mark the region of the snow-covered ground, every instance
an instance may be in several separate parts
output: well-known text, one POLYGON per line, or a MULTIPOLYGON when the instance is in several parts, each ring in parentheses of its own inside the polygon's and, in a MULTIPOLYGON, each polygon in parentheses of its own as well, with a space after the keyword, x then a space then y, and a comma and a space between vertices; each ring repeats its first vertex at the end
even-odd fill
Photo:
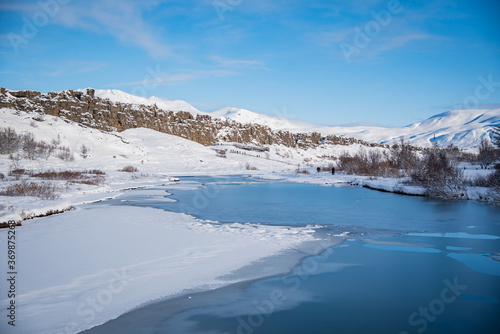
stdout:
MULTIPOLYGON (((16 298, 19 321, 14 331, 2 321, 0 331, 10 333, 72 333, 102 323, 142 304, 195 290, 217 287, 234 282, 227 275, 243 267, 300 246, 315 238, 313 228, 288 228, 235 223, 231 225, 200 221, 191 216, 154 209, 127 206, 111 207, 104 202, 91 205, 84 204, 122 196, 126 189, 148 187, 166 184, 173 186, 174 177, 193 175, 235 175, 246 174, 269 179, 319 184, 354 183, 388 191, 421 194, 423 189, 404 186, 398 180, 316 172, 316 167, 326 166, 341 154, 381 148, 366 148, 360 145, 344 146, 322 146, 312 149, 297 149, 271 145, 269 152, 244 151, 229 143, 208 147, 177 137, 142 128, 126 130, 120 133, 106 133, 54 117, 0 109, 0 128, 12 127, 18 133, 32 132, 36 140, 50 143, 53 139, 70 148, 75 161, 64 161, 53 155, 47 159, 19 160, 16 167, 35 172, 51 170, 62 171, 102 170, 106 175, 103 184, 90 185, 57 180, 52 182, 59 187, 57 200, 43 200, 32 197, 14 197, 0 196, 2 221, 40 215, 51 210, 72 210, 59 215, 23 221, 16 229, 16 241, 18 245, 18 294, 16 298), (90 149, 86 158, 79 154, 82 143, 90 149), (119 171, 130 164, 139 170, 132 173, 119 171), (298 174, 296 169, 307 170, 310 174, 298 174), (218 156, 217 150, 226 152, 224 157, 218 156)), ((5 177, 0 183, 2 189, 18 181, 8 175, 15 162, 5 155, 0 155, 0 171, 5 177)), ((158 200, 168 201, 165 193, 147 190, 148 195, 158 200)), ((468 165, 467 174, 489 173, 468 165)), ((7 230, 0 231, 1 247, 5 249, 7 230)), ((0 301, 0 307, 4 310, 8 302, 4 293, 0 301)), ((5 269, 7 258, 3 256, 0 265, 5 269)))
MULTIPOLYGON (((185 111, 189 112, 193 114, 205 114, 188 103, 184 101, 180 100, 170 100, 163 98, 153 96, 148 98, 138 96, 126 93, 122 91, 113 89, 109 90, 95 89, 95 96, 117 102, 130 104, 145 105, 156 105, 158 108, 171 111, 185 111)), ((78 90, 86 93, 87 89, 82 89, 78 90)))
MULTIPOLYGON (((0 332, 5 333, 74 333, 105 322, 145 303, 200 289, 212 289, 235 282, 236 278, 228 279, 227 275, 247 265, 290 249, 313 239, 313 230, 306 228, 290 228, 244 224, 223 225, 211 222, 204 222, 187 215, 149 208, 140 208, 128 206, 112 207, 106 205, 81 206, 73 211, 47 218, 32 220, 16 228, 17 258, 17 323, 14 331, 5 321, 0 322, 0 332)), ((5 310, 9 302, 5 293, 1 296, 0 307, 5 310)), ((6 233, 1 233, 2 248, 6 247, 6 233)), ((6 255, 0 260, 2 268, 6 268, 6 255)))

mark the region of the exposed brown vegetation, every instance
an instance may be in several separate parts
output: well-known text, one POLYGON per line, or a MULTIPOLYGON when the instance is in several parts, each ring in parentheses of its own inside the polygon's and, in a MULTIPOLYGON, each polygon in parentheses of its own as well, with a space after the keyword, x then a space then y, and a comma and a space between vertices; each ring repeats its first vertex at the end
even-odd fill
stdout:
POLYGON ((39 183, 33 182, 29 182, 24 180, 20 182, 10 185, 4 190, 0 192, 0 195, 7 196, 29 196, 38 197, 42 199, 55 199, 58 197, 56 193, 57 187, 49 182, 43 182, 39 183))
POLYGON ((104 172, 100 170, 95 170, 96 169, 92 170, 89 170, 85 172, 89 174, 100 175, 105 175, 105 172, 104 172))
POLYGON ((425 188, 427 196, 435 198, 458 199, 467 199, 468 196, 462 170, 457 168, 457 161, 449 158, 445 152, 435 149, 427 150, 427 151, 422 161, 417 165, 419 168, 414 169, 411 174, 411 183, 425 188))
POLYGON ((105 173, 101 171, 97 170, 85 171, 86 172, 78 171, 73 171, 69 170, 57 172, 52 170, 43 172, 40 173, 32 174, 32 177, 48 180, 63 180, 70 181, 76 183, 91 185, 98 185, 104 182, 104 177, 105 173))
POLYGON ((227 158, 226 151, 224 150, 216 150, 216 156, 219 157, 223 158, 227 158))
POLYGON ((489 174, 484 176, 482 175, 478 175, 472 178, 470 178, 465 181, 467 185, 479 187, 500 187, 500 170, 496 168, 496 170, 489 174))
POLYGON ((134 172, 138 172, 139 171, 138 168, 137 168, 133 166, 129 165, 124 167, 119 171, 132 173, 134 172))
POLYGON ((380 153, 371 151, 370 153, 362 153, 352 156, 345 154, 340 157, 338 166, 339 170, 344 172, 347 174, 352 174, 368 176, 391 177, 401 177, 401 171, 396 162, 386 157, 383 157, 380 153))
POLYGON ((258 168, 250 165, 249 163, 246 163, 245 167, 247 171, 248 170, 258 170, 258 168))

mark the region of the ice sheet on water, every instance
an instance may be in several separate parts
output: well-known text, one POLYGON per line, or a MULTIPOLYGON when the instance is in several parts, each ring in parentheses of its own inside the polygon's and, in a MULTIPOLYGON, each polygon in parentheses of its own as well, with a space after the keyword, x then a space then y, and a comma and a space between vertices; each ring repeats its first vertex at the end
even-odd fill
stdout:
POLYGON ((470 250, 473 248, 469 247, 465 247, 451 246, 447 246, 446 249, 448 250, 457 251, 466 250, 470 250))
POLYGON ((418 247, 402 246, 394 245, 372 244, 364 244, 365 247, 384 250, 395 251, 413 252, 428 253, 440 253, 441 251, 437 249, 424 247, 418 247))
POLYGON ((471 234, 463 232, 455 232, 451 233, 408 233, 407 235, 411 236, 424 237, 435 237, 450 238, 471 239, 480 239, 491 240, 500 239, 500 237, 498 236, 483 234, 471 234))

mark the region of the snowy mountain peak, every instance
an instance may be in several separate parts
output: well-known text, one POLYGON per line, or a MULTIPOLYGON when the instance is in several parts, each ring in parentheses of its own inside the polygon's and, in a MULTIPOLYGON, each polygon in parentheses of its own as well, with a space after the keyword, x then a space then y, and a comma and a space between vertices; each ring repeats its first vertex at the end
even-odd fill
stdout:
POLYGON ((232 107, 227 107, 213 112, 210 114, 214 117, 224 118, 230 120, 237 121, 241 123, 259 123, 256 121, 265 119, 266 117, 265 115, 256 113, 248 110, 232 107))
POLYGON ((294 132, 312 132, 308 130, 320 127, 318 125, 304 121, 291 119, 283 117, 254 112, 249 110, 231 107, 226 107, 209 114, 213 117, 230 120, 244 124, 257 124, 267 126, 273 130, 278 130, 294 132))
POLYGON ((439 114, 433 116, 417 124, 421 126, 439 125, 440 126, 460 126, 470 124, 477 122, 486 121, 492 117, 498 117, 498 110, 479 109, 481 110, 453 110, 449 111, 439 114))
POLYGON ((376 142, 386 144, 390 144, 397 143, 402 136, 413 145, 423 147, 427 147, 436 142, 439 147, 446 147, 451 144, 460 148, 467 150, 475 150, 479 145, 481 139, 491 137, 490 129, 495 126, 500 124, 500 109, 481 109, 479 110, 454 110, 435 115, 423 121, 411 124, 404 127, 387 128, 383 127, 358 127, 354 128, 344 127, 328 127, 322 128, 320 132, 325 133, 357 138, 371 142, 376 142))

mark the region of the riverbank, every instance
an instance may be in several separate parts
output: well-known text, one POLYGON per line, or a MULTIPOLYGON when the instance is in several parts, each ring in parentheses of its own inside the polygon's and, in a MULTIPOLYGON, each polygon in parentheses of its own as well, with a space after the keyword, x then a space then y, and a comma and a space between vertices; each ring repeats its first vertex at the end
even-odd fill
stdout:
MULTIPOLYGON (((326 171, 338 156, 371 150, 376 153, 383 149, 378 147, 370 148, 358 144, 346 145, 321 145, 315 148, 292 148, 277 144, 269 145, 269 152, 255 152, 236 147, 233 142, 209 147, 178 137, 143 128, 130 129, 119 133, 109 133, 86 127, 57 117, 46 115, 41 119, 38 114, 0 108, 1 128, 11 128, 20 136, 31 135, 40 152, 27 156, 23 149, 19 148, 17 153, 0 155, 0 194, 0 224, 14 221, 18 223, 31 218, 68 210, 77 205, 104 200, 118 196, 127 188, 148 187, 171 182, 173 176, 184 175, 238 175, 245 174, 266 179, 326 185, 339 184, 361 185, 374 189, 404 194, 421 195, 425 193, 424 189, 404 184, 405 179, 379 178, 324 172, 316 172, 316 168, 323 167, 326 171)), ((470 188, 468 199, 488 201, 488 188, 470 188)), ((465 177, 486 176, 490 172, 465 163, 465 177)))
MULTIPOLYGON (((100 185, 68 184, 64 182, 59 182, 59 187, 64 189, 56 199, 42 199, 30 196, 20 196, 14 197, 0 196, 3 202, 0 212, 0 224, 6 224, 10 221, 15 221, 18 225, 25 221, 31 219, 69 211, 75 206, 85 204, 99 202, 118 197, 123 194, 125 190, 140 188, 149 188, 162 185, 171 184, 179 180, 179 176, 171 176, 163 174, 124 175, 118 172, 108 171, 109 175, 105 183, 100 185)), ((284 182, 301 183, 329 186, 333 185, 360 186, 377 191, 389 192, 402 195, 419 196, 426 196, 426 188, 407 184, 408 178, 376 178, 367 176, 349 175, 339 172, 334 175, 324 172, 318 173, 312 171, 308 174, 298 173, 292 170, 284 171, 277 173, 273 171, 251 170, 246 170, 245 174, 252 178, 284 182)), ((482 187, 467 187, 467 200, 490 202, 490 189, 482 187)), ((486 170, 477 170, 470 168, 468 175, 483 175, 490 172, 486 170)), ((212 176, 239 175, 242 173, 231 173, 225 174, 211 173, 212 176)), ((200 176, 200 172, 183 173, 182 176, 200 176)), ((9 181, 13 183, 17 181, 9 181)))

